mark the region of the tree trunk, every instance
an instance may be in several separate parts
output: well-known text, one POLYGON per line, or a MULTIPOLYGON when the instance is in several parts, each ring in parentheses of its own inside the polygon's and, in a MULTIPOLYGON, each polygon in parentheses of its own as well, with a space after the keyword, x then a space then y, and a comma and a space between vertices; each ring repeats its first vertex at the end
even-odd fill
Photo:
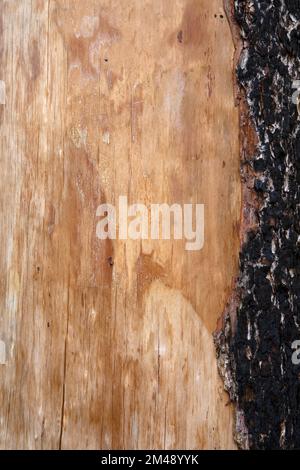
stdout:
POLYGON ((0 0, 1 239, 0 394, 0 448, 8 449, 212 449, 300 447, 299 366, 293 362, 293 342, 299 339, 298 278, 299 191, 298 186, 299 120, 293 82, 299 78, 298 28, 300 17, 299 1, 228 1, 225 8, 220 0, 0 0), (187 204, 204 208, 204 244, 196 245, 185 229, 187 204), (152 208, 157 203, 173 211, 171 236, 152 236, 152 208), (126 202, 137 215, 146 211, 147 233, 134 238, 138 224, 133 213, 122 221, 120 202, 126 202), (116 224, 104 238, 101 226, 116 207, 116 224))

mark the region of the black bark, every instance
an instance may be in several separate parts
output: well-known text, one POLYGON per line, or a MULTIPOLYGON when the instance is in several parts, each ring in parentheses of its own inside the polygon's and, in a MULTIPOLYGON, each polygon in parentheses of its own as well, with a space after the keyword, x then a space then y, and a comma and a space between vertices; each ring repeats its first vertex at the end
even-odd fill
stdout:
POLYGON ((237 286, 239 298, 239 305, 236 312, 236 324, 233 331, 228 315, 224 332, 215 336, 222 374, 227 377, 227 387, 232 398, 237 403, 237 440, 241 446, 256 449, 291 449, 300 448, 300 366, 292 362, 293 342, 300 339, 300 204, 300 122, 296 105, 292 99, 294 91, 293 82, 300 79, 300 1, 296 0, 235 0, 234 5, 234 18, 240 29, 243 47, 237 70, 238 83, 244 91, 258 139, 257 152, 249 162, 243 162, 242 174, 247 164, 255 174, 253 189, 260 201, 257 217, 257 227, 249 232, 240 254, 240 272, 237 286))

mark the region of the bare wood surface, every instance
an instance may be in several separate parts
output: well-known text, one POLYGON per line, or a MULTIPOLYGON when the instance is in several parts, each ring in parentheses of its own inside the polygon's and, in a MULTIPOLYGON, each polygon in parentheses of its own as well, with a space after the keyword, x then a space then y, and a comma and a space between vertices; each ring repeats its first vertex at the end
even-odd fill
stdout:
POLYGON ((234 448, 232 429, 233 415, 217 371, 212 335, 229 294, 238 261, 240 206, 238 112, 234 105, 232 74, 233 42, 220 0, 1 0, 0 78, 5 85, 0 106, 1 140, 1 227, 0 242, 1 284, 0 338, 6 347, 6 363, 0 367, 0 446, 7 449, 72 448, 132 449, 143 448, 234 448), (119 195, 127 195, 129 203, 205 203, 205 245, 202 251, 189 252, 184 249, 184 241, 101 241, 96 238, 96 207, 103 202, 117 203, 119 195))

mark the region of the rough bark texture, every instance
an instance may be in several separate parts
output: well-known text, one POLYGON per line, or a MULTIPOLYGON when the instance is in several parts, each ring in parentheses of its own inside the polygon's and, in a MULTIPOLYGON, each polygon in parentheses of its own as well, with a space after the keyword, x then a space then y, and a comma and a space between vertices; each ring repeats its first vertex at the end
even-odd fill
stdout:
POLYGON ((300 2, 290 0, 256 1, 236 1, 232 4, 234 20, 239 27, 243 45, 237 69, 238 82, 245 97, 258 139, 256 150, 250 157, 251 143, 244 146, 245 138, 253 142, 250 131, 245 133, 245 103, 241 95, 241 128, 242 178, 244 186, 244 204, 241 234, 242 246, 240 257, 240 273, 235 291, 226 311, 223 332, 216 335, 220 369, 231 397, 237 404, 237 441, 242 448, 269 449, 294 449, 300 447, 300 368, 292 363, 292 343, 300 337, 299 325, 300 321, 300 261, 299 248, 300 220, 299 193, 300 171, 300 129, 297 107, 292 101, 293 81, 299 79, 300 31, 300 2), (247 215, 252 214, 255 225, 251 228, 247 215), (247 188, 252 185, 251 197, 247 188))

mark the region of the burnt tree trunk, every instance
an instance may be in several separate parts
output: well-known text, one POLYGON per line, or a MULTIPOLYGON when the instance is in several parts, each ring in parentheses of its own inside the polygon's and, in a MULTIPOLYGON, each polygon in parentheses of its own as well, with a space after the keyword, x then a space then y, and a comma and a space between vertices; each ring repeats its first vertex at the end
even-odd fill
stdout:
POLYGON ((225 313, 223 331, 215 334, 220 370, 231 397, 236 403, 236 438, 241 447, 256 449, 294 449, 300 447, 300 368, 298 360, 293 360, 295 341, 300 340, 300 257, 299 246, 300 224, 300 125, 295 88, 300 77, 300 43, 299 39, 300 1, 267 1, 233 1, 227 10, 239 53, 237 68, 237 81, 240 88, 240 106, 241 126, 240 143, 242 166, 243 202, 241 238, 240 271, 235 288, 225 313))

